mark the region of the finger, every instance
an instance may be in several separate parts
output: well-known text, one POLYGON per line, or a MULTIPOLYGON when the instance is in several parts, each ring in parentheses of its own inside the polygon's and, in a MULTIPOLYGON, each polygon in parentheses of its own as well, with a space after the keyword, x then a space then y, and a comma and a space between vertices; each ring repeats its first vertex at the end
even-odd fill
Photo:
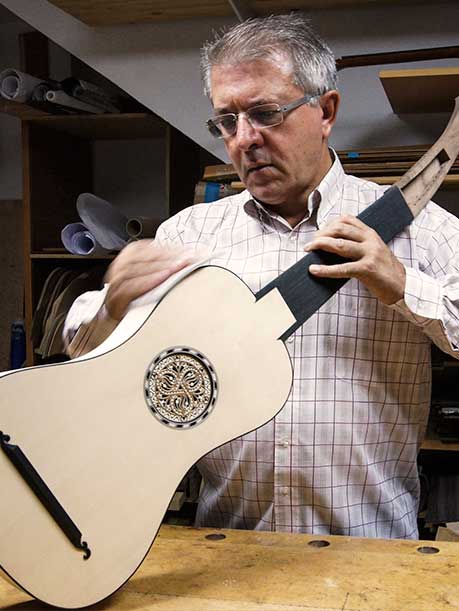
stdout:
POLYGON ((342 238, 335 238, 323 236, 316 238, 303 249, 307 252, 315 250, 321 250, 339 255, 345 258, 355 260, 360 259, 365 253, 362 247, 362 243, 344 239, 342 238))
POLYGON ((331 224, 326 226, 317 232, 314 236, 314 238, 326 237, 341 238, 356 242, 364 242, 366 235, 366 231, 360 227, 340 221, 336 221, 331 224))
POLYGON ((170 276, 188 265, 190 263, 186 258, 179 261, 174 260, 144 263, 134 266, 128 270, 129 273, 121 274, 114 276, 111 284, 115 287, 119 287, 127 294, 132 297, 132 293, 136 293, 136 297, 145 292, 154 288, 170 276))
POLYGON ((334 265, 325 265, 311 264, 309 267, 309 271, 312 275, 325 278, 347 278, 356 277, 357 275, 356 263, 350 262, 346 262, 346 263, 334 265))

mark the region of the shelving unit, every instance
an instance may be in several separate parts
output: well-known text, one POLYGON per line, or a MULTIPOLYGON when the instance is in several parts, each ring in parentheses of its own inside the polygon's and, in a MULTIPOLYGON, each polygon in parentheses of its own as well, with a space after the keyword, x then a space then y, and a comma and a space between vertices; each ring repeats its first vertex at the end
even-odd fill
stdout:
MULTIPOLYGON (((26 332, 27 366, 40 363, 32 344, 32 322, 42 289, 51 271, 59 267, 80 272, 97 266, 104 270, 116 254, 83 257, 72 255, 64 250, 60 237, 63 226, 78 220, 76 201, 80 194, 86 192, 94 193, 95 180, 103 172, 110 173, 110 167, 101 169, 101 155, 96 154, 103 141, 111 141, 110 150, 121 151, 134 140, 159 141, 152 147, 160 157, 158 170, 152 165, 152 172, 157 178, 150 183, 159 185, 163 199, 162 206, 171 215, 193 202, 194 189, 206 164, 217 160, 180 132, 121 91, 115 89, 115 93, 123 95, 123 103, 128 111, 121 114, 53 115, 24 104, 0 99, 0 111, 16 116, 22 123, 24 250, 24 303, 26 332)), ((19 36, 22 62, 19 70, 46 79, 49 75, 48 39, 38 32, 28 32, 19 36)), ((113 84, 74 58, 70 57, 72 74, 112 91, 113 84)), ((117 184, 136 185, 137 164, 126 163, 117 169, 117 178, 124 172, 117 184)), ((157 193, 151 192, 151 216, 156 217, 154 204, 157 193)), ((134 215, 145 211, 135 212, 135 200, 131 211, 134 215)), ((149 192, 145 193, 149 207, 149 192)))
MULTIPOLYGON (((116 146, 122 146, 125 140, 161 138, 166 156, 165 189, 168 199, 168 208, 171 214, 193 201, 194 187, 201 174, 201 156, 205 156, 198 146, 155 115, 143 113, 122 115, 46 116, 22 120, 25 275, 25 320, 27 332, 27 365, 38 364, 30 334, 34 313, 46 278, 55 267, 61 266, 78 271, 85 271, 96 265, 107 266, 116 254, 86 257, 69 254, 61 247, 60 234, 64 225, 77 221, 75 205, 78 195, 84 192, 94 192, 93 145, 98 140, 116 140, 116 146)), ((133 181, 136 177, 127 175, 125 181, 133 181)), ((152 192, 152 217, 154 196, 152 192)))

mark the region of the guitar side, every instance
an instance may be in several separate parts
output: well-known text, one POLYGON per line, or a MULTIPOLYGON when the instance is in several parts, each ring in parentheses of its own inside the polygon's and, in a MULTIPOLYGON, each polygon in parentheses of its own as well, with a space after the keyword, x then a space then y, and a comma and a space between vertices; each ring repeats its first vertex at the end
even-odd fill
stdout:
POLYGON ((112 594, 135 572, 150 548, 175 489, 190 466, 214 448, 256 428, 274 417, 289 396, 292 378, 291 363, 283 342, 277 339, 294 319, 277 290, 256 302, 253 294, 237 276, 221 268, 209 266, 195 271, 171 290, 161 301, 143 325, 132 337, 114 349, 91 358, 13 372, 0 378, 0 430, 10 438, 9 444, 17 444, 78 528, 91 553, 89 559, 71 543, 4 453, 0 452, 0 478, 3 490, 0 506, 0 567, 16 584, 39 600, 68 609, 92 604, 112 594), (217 399, 204 419, 186 427, 166 424, 147 406, 145 378, 156 356, 176 347, 190 348, 205 357, 215 373, 217 399))

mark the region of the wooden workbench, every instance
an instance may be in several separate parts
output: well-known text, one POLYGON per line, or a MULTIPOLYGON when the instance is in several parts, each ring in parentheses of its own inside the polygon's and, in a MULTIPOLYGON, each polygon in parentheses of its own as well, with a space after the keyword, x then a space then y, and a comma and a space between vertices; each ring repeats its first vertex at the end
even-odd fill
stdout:
MULTIPOLYGON (((331 536, 324 537, 247 531, 198 529, 178 526, 163 526, 146 560, 129 582, 109 599, 92 607, 97 610, 140 611, 152 609, 190 611, 416 611, 452 610, 459 608, 459 545, 455 543, 365 539, 331 536), (437 548, 439 553, 422 553, 417 550, 421 547, 437 548), (319 540, 329 542, 328 546, 313 545, 319 540), (205 538, 216 534, 225 536, 216 540, 205 538)), ((51 610, 1 580, 0 587, 0 609, 28 611, 51 610)))

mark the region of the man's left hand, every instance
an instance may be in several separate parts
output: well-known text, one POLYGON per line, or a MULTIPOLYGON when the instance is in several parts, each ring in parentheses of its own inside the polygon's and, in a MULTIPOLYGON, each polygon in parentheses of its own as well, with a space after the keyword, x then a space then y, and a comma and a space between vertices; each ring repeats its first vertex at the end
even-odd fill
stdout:
POLYGON ((357 218, 349 215, 345 215, 333 221, 328 225, 316 233, 312 241, 305 247, 304 251, 322 250, 340 255, 350 261, 342 264, 330 265, 310 265, 309 270, 314 276, 328 278, 356 278, 361 281, 376 298, 386 305, 390 305, 402 299, 404 295, 406 278, 405 268, 375 231, 357 218))

